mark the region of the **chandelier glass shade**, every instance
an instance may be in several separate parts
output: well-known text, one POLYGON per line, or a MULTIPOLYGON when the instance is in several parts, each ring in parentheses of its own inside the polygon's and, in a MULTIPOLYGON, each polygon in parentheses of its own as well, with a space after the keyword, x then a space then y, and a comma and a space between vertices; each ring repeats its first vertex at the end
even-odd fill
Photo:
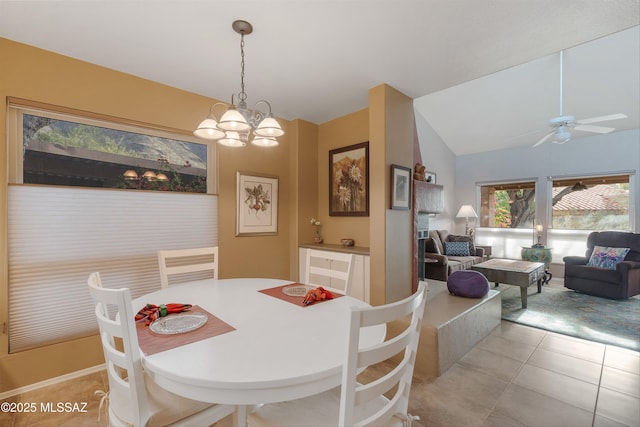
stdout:
POLYGON ((250 138, 253 145, 269 147, 278 145, 277 137, 284 135, 284 131, 272 114, 270 102, 263 100, 257 101, 253 108, 248 108, 246 101, 247 97, 244 86, 244 36, 252 32, 252 25, 244 20, 233 21, 232 28, 241 35, 241 91, 237 95, 237 103, 235 99, 236 95, 232 95, 231 104, 217 103, 211 106, 209 114, 200 124, 193 133, 200 138, 212 140, 216 140, 221 144, 233 147, 244 147, 250 138), (266 111, 262 111, 257 107, 262 104, 266 107, 266 111), (222 114, 218 115, 213 111, 217 108, 222 114))

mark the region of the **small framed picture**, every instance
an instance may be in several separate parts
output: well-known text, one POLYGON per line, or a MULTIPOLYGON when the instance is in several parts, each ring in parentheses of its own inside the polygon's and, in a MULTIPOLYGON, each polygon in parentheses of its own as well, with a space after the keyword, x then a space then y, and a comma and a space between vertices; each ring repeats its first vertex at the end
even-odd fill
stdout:
POLYGON ((436 173, 434 172, 425 171, 425 181, 432 184, 436 184, 436 173))
POLYGON ((278 177, 261 175, 241 172, 237 172, 237 187, 236 236, 274 235, 277 234, 278 213, 278 177))
POLYGON ((398 210, 408 210, 411 206, 411 202, 412 172, 410 168, 392 164, 391 167, 391 209, 398 210))

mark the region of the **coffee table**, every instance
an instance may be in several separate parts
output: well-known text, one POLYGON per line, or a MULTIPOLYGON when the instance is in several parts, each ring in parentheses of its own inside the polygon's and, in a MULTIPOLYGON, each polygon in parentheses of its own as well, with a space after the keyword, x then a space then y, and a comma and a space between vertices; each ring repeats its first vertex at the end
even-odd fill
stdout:
POLYGON ((497 258, 473 265, 471 268, 483 274, 489 282, 494 282, 496 287, 501 283, 512 285, 520 287, 521 295, 522 307, 527 309, 527 288, 532 284, 537 283, 538 293, 541 293, 541 289, 545 276, 545 263, 506 259, 499 259, 497 258))

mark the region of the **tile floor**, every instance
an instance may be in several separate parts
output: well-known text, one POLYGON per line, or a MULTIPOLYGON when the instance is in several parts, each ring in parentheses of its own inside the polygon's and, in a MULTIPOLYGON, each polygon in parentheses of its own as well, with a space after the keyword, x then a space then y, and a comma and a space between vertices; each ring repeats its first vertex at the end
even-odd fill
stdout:
MULTIPOLYGON (((443 375, 435 379, 414 377, 409 412, 420 417, 419 425, 427 427, 459 427, 588 426, 599 427, 640 427, 640 353, 608 345, 591 342, 508 322, 502 320, 501 325, 462 358, 443 375)), ((0 426, 107 426, 104 407, 99 419, 100 397, 93 394, 95 390, 108 390, 106 373, 102 371, 93 374, 12 397, 3 402, 35 403, 36 412, 15 414, 0 411, 0 426), (45 412, 48 402, 87 403, 85 412, 45 412)))

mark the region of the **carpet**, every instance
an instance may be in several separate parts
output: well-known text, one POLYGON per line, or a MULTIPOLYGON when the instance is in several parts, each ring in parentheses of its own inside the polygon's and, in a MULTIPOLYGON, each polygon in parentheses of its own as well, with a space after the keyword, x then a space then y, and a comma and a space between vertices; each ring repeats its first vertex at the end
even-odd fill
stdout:
POLYGON ((528 288, 528 308, 522 309, 519 287, 501 284, 500 286, 502 301, 502 319, 566 335, 640 351, 640 300, 638 296, 624 300, 611 300, 583 294, 574 291, 545 287, 543 286, 541 295, 537 293, 536 285, 528 288))

